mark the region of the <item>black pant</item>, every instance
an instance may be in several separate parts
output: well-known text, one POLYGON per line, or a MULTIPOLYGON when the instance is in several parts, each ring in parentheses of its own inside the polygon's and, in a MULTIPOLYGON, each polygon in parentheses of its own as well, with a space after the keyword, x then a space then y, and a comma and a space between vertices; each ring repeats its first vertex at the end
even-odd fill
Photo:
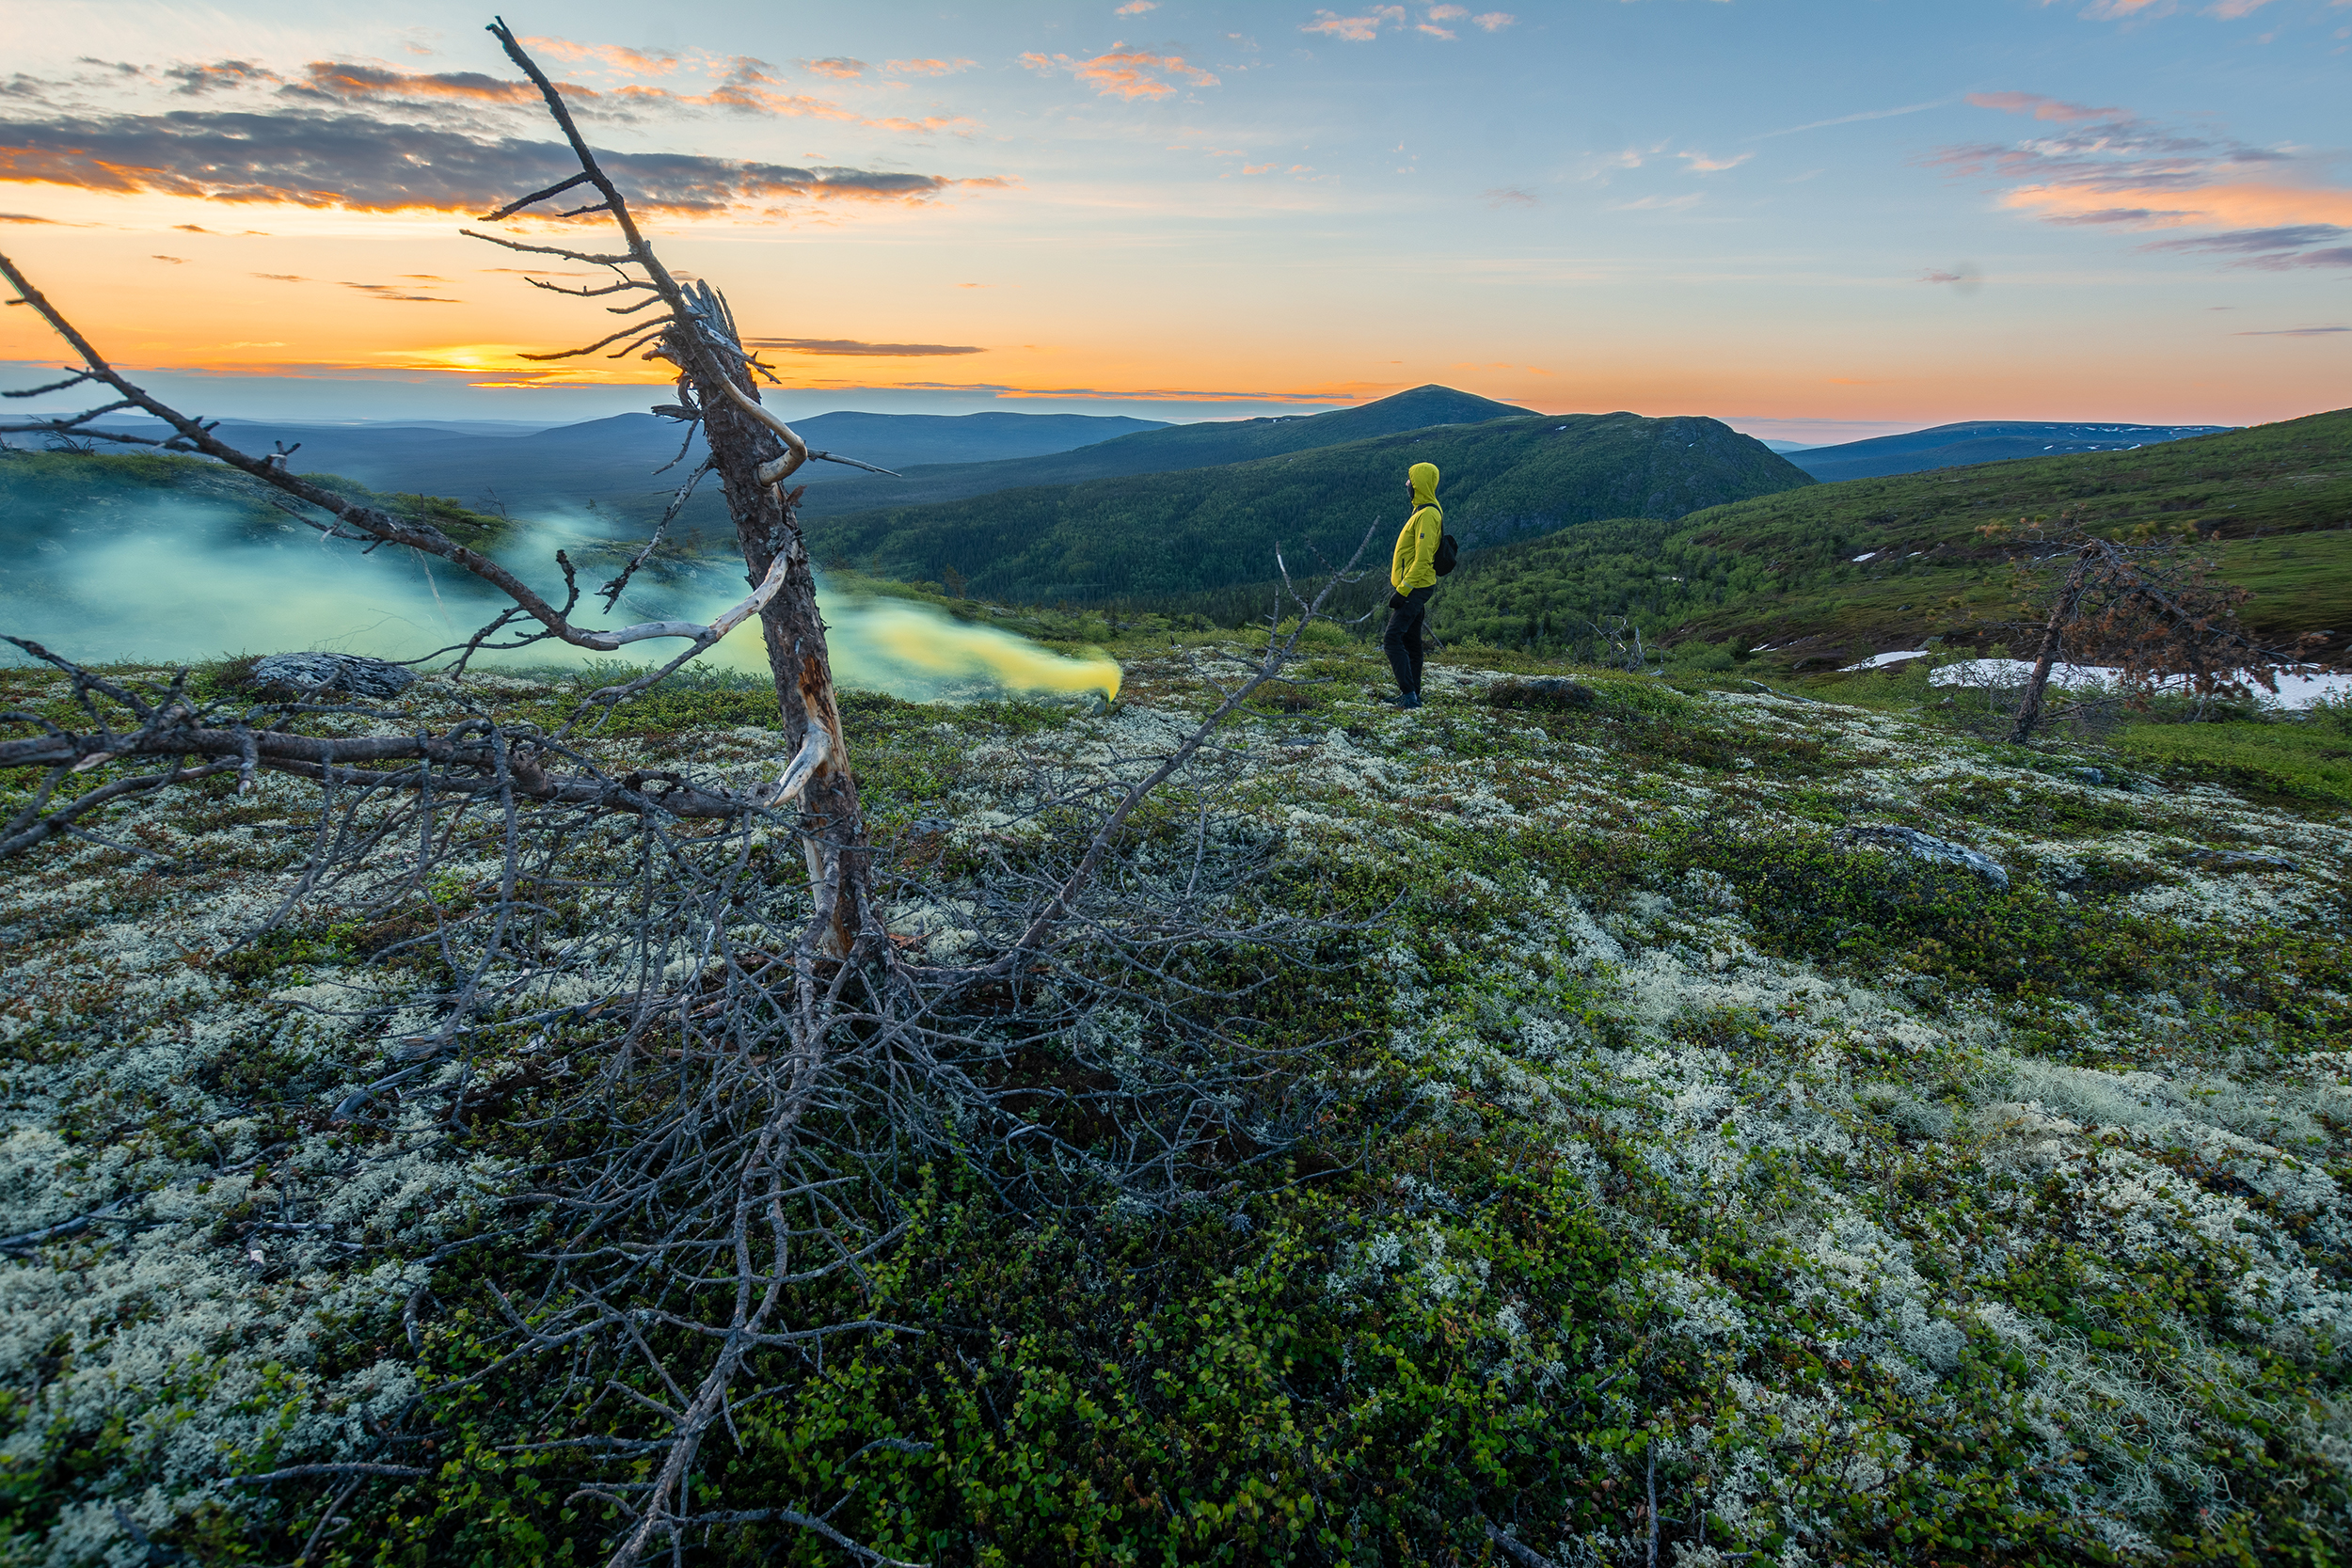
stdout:
POLYGON ((1402 694, 1415 694, 1421 690, 1424 656, 1422 637, 1428 603, 1435 590, 1431 587, 1420 587, 1404 595, 1400 605, 1393 596, 1382 641, 1402 694))

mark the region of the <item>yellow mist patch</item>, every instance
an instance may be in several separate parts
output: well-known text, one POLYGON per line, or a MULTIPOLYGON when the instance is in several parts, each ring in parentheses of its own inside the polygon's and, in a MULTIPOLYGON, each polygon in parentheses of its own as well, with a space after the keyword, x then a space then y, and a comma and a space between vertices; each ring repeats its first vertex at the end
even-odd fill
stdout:
POLYGON ((997 628, 963 622, 926 606, 904 601, 870 600, 828 606, 828 635, 837 671, 885 674, 898 673, 934 682, 986 680, 1014 691, 1074 693, 1095 690, 1115 699, 1121 682, 1121 667, 1101 652, 1072 658, 997 628))

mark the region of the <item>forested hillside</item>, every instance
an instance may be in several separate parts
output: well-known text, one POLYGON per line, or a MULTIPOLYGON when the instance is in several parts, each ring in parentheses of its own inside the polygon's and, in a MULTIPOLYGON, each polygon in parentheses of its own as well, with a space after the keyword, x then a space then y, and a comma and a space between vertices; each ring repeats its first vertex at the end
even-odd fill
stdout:
POLYGON ((2001 461, 2094 451, 2123 451, 2227 431, 2227 426, 2153 426, 2108 423, 1992 420, 1975 420, 1801 451, 1788 454, 1798 467, 1823 483, 1861 478, 1884 477, 2001 461))
POLYGON ((1757 442, 1712 420, 1597 416, 1531 416, 1423 429, 1212 468, 1010 491, 942 505, 898 508, 812 522, 807 531, 819 561, 842 561, 876 574, 941 581, 952 570, 978 595, 1021 601, 1180 594, 1264 578, 1279 546, 1295 564, 1344 559, 1375 524, 1374 556, 1383 555, 1405 510, 1406 467, 1423 460, 1439 467, 1448 529, 1467 544, 1549 531, 1569 524, 1630 514, 1669 519, 1704 507, 1810 484, 1805 476, 1757 442))
POLYGON ((1432 611, 1440 634, 1509 645, 1560 646, 1580 638, 1586 617, 1629 615, 1650 637, 1801 645, 1794 655, 1828 660, 1917 644, 1931 635, 1971 639, 2008 605, 2007 550, 1978 534, 1983 525, 2037 515, 2122 533, 2144 522, 2192 519, 2216 546, 2227 578, 2255 591, 2246 620, 2265 635, 2332 630, 2339 650, 2352 628, 2352 409, 2133 451, 2000 463, 1919 475, 1821 484, 1699 512, 1674 522, 1616 518, 1466 557, 1432 611))
POLYGON ((926 465, 893 477, 858 476, 813 489, 801 507, 805 517, 828 516, 876 508, 930 504, 1018 487, 1068 484, 1113 477, 1222 466, 1446 424, 1475 423, 1529 413, 1523 408, 1431 384, 1359 406, 1319 414, 1195 422, 1136 433, 1051 455, 986 463, 926 465))

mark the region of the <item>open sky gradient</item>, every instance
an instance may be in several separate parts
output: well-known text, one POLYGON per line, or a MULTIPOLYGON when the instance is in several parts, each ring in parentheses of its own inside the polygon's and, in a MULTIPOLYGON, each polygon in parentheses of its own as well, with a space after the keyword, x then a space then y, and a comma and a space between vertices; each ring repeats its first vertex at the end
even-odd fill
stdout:
MULTIPOLYGON (((1326 8, 1285 1, 797 5, 525 5, 509 10, 647 218, 673 266, 715 280, 792 388, 786 408, 1116 410, 1175 420, 1340 406, 1433 380, 1548 410, 1709 414, 1763 436, 1826 441, 1973 417, 2247 423, 2352 404, 2352 0, 1559 0, 1326 8)), ((468 5, 328 0, 85 0, 11 8, 0 109, 0 244, 114 356, 213 415, 566 420, 643 405, 657 366, 596 358, 550 368, 520 356, 604 336, 602 307, 529 286, 595 282, 457 235, 460 223, 570 170, 545 115, 468 5)), ((57 362, 30 310, 0 311, 0 358, 26 369, 57 362)), ((558 225, 508 224, 512 238, 544 241, 558 225)))

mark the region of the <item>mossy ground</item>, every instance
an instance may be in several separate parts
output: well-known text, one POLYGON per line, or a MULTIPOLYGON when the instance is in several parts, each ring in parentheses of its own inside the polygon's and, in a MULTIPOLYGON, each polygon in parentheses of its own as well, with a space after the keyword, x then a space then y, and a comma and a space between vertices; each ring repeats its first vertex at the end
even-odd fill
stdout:
MULTIPOLYGON (((1378 923, 1279 974, 1267 1037, 1323 1044, 1295 1069, 1311 1135, 1168 1213, 1016 1214, 973 1171, 929 1166, 884 1195, 911 1225, 856 1308, 914 1330, 762 1367, 763 1398, 711 1449, 703 1507, 801 1507, 892 1556, 943 1562, 1505 1562, 1489 1527, 1560 1562, 1641 1562, 1655 1482, 1665 1562, 2332 1562, 2349 1528, 2344 1344, 2352 1317, 2352 957, 2345 941, 2352 828, 2341 798, 2276 783, 2332 766, 2325 727, 2246 722, 2025 750, 1943 723, 1920 677, 1857 677, 1822 704, 1744 687, 1563 670, 1523 654, 1445 655, 1416 714, 1382 708, 1375 658, 1337 637, 1235 722, 1223 812, 1279 851, 1264 902, 1378 923), (1992 855, 2008 885, 1839 833, 1905 826, 1992 855), (1485 700, 1501 673, 1575 673, 1595 700, 1549 711, 1485 700)), ((579 1418, 561 1380, 459 1383, 506 1347, 481 1259, 455 1247, 537 1156, 496 1120, 353 1129, 330 1110, 384 1069, 387 1041, 341 1027, 331 999, 406 982, 364 967, 374 934, 320 908, 265 942, 234 950, 295 861, 299 789, 273 782, 257 800, 207 791, 190 817, 124 812, 107 831, 197 854, 166 878, 88 844, 0 866, 6 932, 4 1234, 125 1199, 125 1216, 0 1261, 7 1561, 136 1562, 114 1507, 201 1561, 286 1560, 316 1516, 323 1488, 255 1499, 228 1476, 375 1449, 370 1422, 401 1418, 425 1478, 362 1488, 325 1560, 413 1564, 596 1561, 607 1516, 568 1493, 574 1455, 515 1450, 579 1418), (437 1251, 416 1349, 401 1320, 437 1251)), ((854 763, 881 836, 987 824, 1030 757, 1117 775, 1178 733, 1240 649, 1164 625, 1126 635, 1127 690, 1108 713, 1014 702, 943 708, 860 695, 845 704, 854 763)), ((741 775, 774 766, 772 709, 755 683, 713 679, 665 691, 617 717, 596 744, 612 763, 684 758, 741 775)), ((749 1525, 694 1543, 695 1561, 837 1561, 816 1536, 749 1525)), ((474 689, 509 715, 555 715, 580 682, 497 675, 474 689)), ((46 675, 5 671, 10 706, 55 702, 46 675)), ((408 699, 419 719, 450 710, 432 683, 408 699)))

